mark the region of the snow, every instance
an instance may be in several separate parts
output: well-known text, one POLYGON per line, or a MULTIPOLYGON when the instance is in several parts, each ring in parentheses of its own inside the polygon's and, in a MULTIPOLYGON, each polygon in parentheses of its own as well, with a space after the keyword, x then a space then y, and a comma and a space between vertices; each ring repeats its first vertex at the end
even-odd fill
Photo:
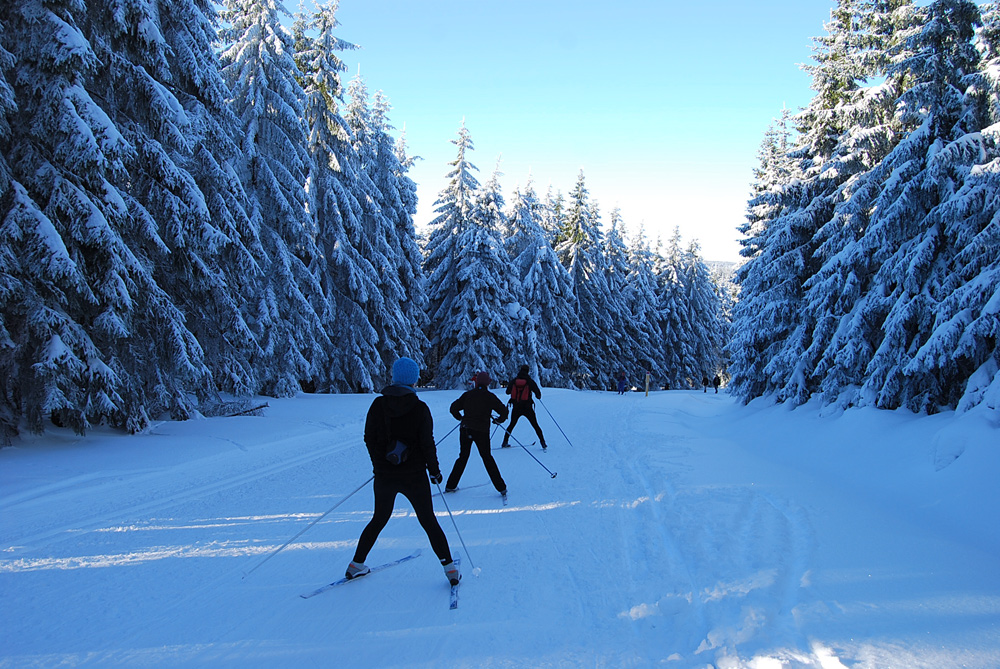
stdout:
MULTIPOLYGON (((374 566, 423 548, 422 557, 304 601, 298 595, 342 576, 371 509, 370 462, 360 437, 371 395, 308 395, 268 401, 264 415, 160 423, 132 438, 97 429, 83 439, 63 429, 23 438, 0 456, 0 666, 479 667, 701 667, 763 669, 783 667, 1000 667, 1000 513, 998 429, 982 412, 928 416, 864 409, 833 413, 812 403, 791 411, 759 400, 744 407, 724 394, 678 391, 625 394, 545 389, 538 413, 550 449, 542 453, 526 420, 513 433, 557 478, 552 478, 519 447, 494 452, 511 492, 505 508, 474 453, 457 492, 434 505, 464 572, 459 610, 449 611, 447 581, 404 499, 367 560, 374 566), (301 536, 269 560, 267 556, 301 531, 301 536)), ((447 410, 457 391, 421 391, 433 413, 445 475, 457 455, 457 432, 447 410)))

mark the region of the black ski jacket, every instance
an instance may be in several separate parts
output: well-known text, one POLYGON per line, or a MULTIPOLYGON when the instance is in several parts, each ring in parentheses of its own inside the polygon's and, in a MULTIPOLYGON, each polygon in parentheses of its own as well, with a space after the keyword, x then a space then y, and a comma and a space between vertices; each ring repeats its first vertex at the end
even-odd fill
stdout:
POLYGON ((414 390, 406 386, 391 385, 381 390, 381 395, 372 402, 367 415, 364 434, 364 439, 371 458, 374 474, 403 475, 422 475, 425 470, 436 476, 441 476, 433 434, 433 422, 430 411, 426 404, 418 398, 414 390), (408 445, 407 459, 396 466, 387 460, 386 455, 389 445, 391 429, 394 446, 396 439, 408 445))
POLYGON ((462 421, 462 425, 467 429, 489 433, 493 410, 499 414, 501 423, 507 420, 509 412, 504 403, 489 390, 485 388, 477 388, 466 392, 450 405, 450 412, 456 419, 462 421))

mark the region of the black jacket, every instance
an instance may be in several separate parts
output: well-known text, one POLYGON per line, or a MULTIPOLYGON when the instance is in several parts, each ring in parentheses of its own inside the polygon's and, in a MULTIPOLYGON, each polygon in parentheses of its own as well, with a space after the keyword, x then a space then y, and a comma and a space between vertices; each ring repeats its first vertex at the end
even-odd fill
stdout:
MULTIPOLYGON (((529 389, 533 395, 539 399, 541 398, 541 391, 537 384, 526 374, 521 374, 519 373, 515 379, 511 380, 507 387, 506 392, 509 395, 513 396, 513 392, 516 380, 519 379, 523 379, 527 381, 529 389)), ((521 401, 534 404, 530 396, 528 400, 521 400, 521 401)))
POLYGON ((440 471, 433 434, 433 422, 429 408, 417 396, 414 390, 405 386, 390 385, 382 390, 382 394, 373 401, 367 415, 364 434, 364 439, 376 474, 399 474, 422 475, 425 469, 435 476, 440 476, 440 471), (391 428, 393 440, 401 440, 408 445, 407 460, 397 465, 390 463, 386 458, 391 428))
POLYGON ((450 405, 450 412, 456 419, 462 421, 463 426, 468 429, 483 432, 489 432, 493 410, 499 414, 500 422, 506 421, 509 414, 508 410, 504 403, 486 388, 477 388, 466 392, 450 405))

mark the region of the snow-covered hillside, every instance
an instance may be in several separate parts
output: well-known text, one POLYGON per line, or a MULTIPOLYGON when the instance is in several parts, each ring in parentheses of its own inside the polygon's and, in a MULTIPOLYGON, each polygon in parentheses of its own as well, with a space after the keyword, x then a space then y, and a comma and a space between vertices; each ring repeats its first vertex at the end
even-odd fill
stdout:
MULTIPOLYGON (((740 406, 724 394, 681 391, 627 394, 545 390, 538 412, 550 448, 543 454, 524 420, 514 434, 555 478, 519 447, 495 452, 511 493, 505 508, 474 454, 457 493, 434 501, 453 551, 464 560, 460 607, 448 610, 448 586, 420 528, 403 499, 368 560, 374 565, 423 548, 422 557, 307 600, 298 595, 342 575, 373 504, 369 484, 262 565, 264 558, 365 482, 371 470, 360 432, 371 395, 314 395, 270 401, 265 415, 156 424, 146 434, 130 437, 96 431, 84 439, 56 429, 0 451, 0 667, 64 666, 415 667, 918 667, 995 667, 1000 665, 1000 516, 998 429, 979 414, 930 416, 863 410, 825 416, 815 407, 740 406)), ((457 454, 457 434, 447 408, 457 392, 421 392, 435 418, 441 463, 446 475, 457 454)))

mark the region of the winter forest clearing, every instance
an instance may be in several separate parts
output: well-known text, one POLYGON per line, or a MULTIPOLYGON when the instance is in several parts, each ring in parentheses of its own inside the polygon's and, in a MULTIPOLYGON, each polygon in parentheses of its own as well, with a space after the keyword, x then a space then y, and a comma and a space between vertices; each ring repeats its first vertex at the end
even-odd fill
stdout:
MULTIPOLYGON (((449 611, 446 581, 411 510, 402 500, 371 555, 372 565, 424 549, 419 558, 306 600, 298 596, 342 575, 372 507, 370 483, 245 578, 260 561, 362 484, 372 471, 360 434, 371 395, 307 395, 272 401, 262 416, 154 423, 147 433, 130 437, 102 430, 83 440, 56 429, 0 453, 0 666, 461 667, 628 667, 985 669, 1000 666, 1000 589, 996 431, 982 412, 917 417, 908 412, 862 409, 824 416, 814 404, 794 411, 757 402, 745 407, 723 393, 682 391, 625 394, 545 389, 539 420, 549 445, 547 453, 531 443, 533 430, 522 422, 513 433, 558 477, 552 478, 520 447, 494 452, 511 492, 504 508, 475 455, 457 492, 445 498, 467 548, 467 557, 439 495, 434 508, 464 571, 458 610, 449 611)), ((447 472, 459 449, 447 409, 457 392, 420 392, 435 417, 441 465, 447 472)))
POLYGON ((429 228, 416 230, 417 184, 407 175, 416 158, 391 123, 389 99, 356 75, 346 86, 336 0, 290 12, 276 2, 18 0, 0 18, 0 511, 0 666, 488 666, 868 667, 1000 667, 1000 580, 996 474, 1000 384, 1000 5, 959 0, 837 0, 808 70, 816 95, 804 109, 785 112, 764 134, 740 232, 743 260, 732 273, 711 271, 696 241, 654 239, 592 198, 582 169, 571 192, 539 191, 530 179, 505 197, 496 170, 477 180, 471 131, 462 123, 429 228), (522 364, 545 389, 546 453, 518 426, 522 446, 496 452, 511 498, 502 504, 474 453, 458 492, 434 499, 434 509, 464 570, 458 611, 448 610, 448 587, 413 513, 401 505, 370 556, 372 567, 423 550, 423 555, 305 601, 297 596, 342 576, 371 510, 370 462, 361 440, 366 409, 400 357, 409 357, 434 417, 442 467, 448 470, 458 448, 448 405, 476 371, 507 381, 522 364), (609 393, 619 378, 652 393, 609 393), (252 399, 269 407, 223 418, 252 399), (303 528, 309 531, 265 563, 259 563, 303 528), (700 391, 718 377, 725 392, 700 391))

